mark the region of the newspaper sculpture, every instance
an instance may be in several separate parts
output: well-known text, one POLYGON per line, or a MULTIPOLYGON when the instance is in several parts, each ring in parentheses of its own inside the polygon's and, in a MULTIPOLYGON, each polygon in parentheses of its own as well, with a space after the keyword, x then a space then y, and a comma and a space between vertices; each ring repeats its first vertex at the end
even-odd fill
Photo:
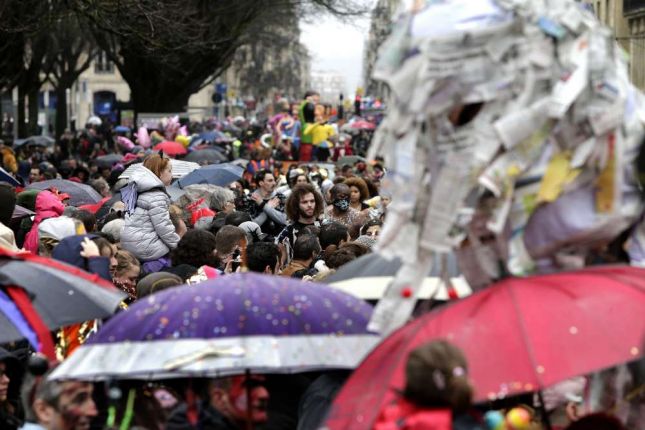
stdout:
POLYGON ((405 263, 376 309, 369 328, 384 334, 405 323, 413 310, 417 289, 431 264, 433 253, 456 252, 464 275, 473 289, 485 286, 507 273, 518 275, 574 267, 590 250, 606 244, 638 220, 642 207, 633 167, 643 136, 643 97, 629 82, 624 54, 614 41, 611 32, 600 24, 584 4, 566 0, 448 0, 427 2, 426 8, 404 16, 381 48, 373 77, 387 83, 391 91, 388 113, 373 139, 370 156, 383 155, 390 171, 384 184, 394 196, 379 242, 379 250, 385 257, 400 257, 405 263))

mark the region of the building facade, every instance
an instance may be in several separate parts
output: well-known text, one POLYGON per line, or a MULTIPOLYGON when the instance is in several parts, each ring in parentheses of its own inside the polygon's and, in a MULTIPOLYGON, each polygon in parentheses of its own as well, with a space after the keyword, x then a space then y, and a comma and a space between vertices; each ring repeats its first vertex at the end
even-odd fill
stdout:
POLYGON ((368 34, 368 38, 365 44, 363 64, 363 79, 365 87, 364 95, 382 99, 386 96, 387 88, 382 82, 372 79, 372 74, 377 57, 379 48, 384 41, 389 36, 396 13, 401 4, 401 0, 379 0, 371 13, 370 29, 368 34))
POLYGON ((339 103, 340 94, 347 95, 347 89, 346 80, 344 75, 335 71, 313 71, 311 74, 311 88, 312 88, 320 93, 320 99, 321 103, 335 105, 339 103))

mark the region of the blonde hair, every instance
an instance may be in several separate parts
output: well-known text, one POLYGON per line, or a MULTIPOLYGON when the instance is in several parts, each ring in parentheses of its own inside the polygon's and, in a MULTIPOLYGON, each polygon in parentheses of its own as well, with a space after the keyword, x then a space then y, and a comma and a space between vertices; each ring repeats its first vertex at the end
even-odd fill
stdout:
POLYGON ((140 263, 136 257, 131 253, 127 251, 123 250, 118 250, 115 256, 117 263, 115 270, 116 276, 120 276, 132 267, 140 268, 140 263))

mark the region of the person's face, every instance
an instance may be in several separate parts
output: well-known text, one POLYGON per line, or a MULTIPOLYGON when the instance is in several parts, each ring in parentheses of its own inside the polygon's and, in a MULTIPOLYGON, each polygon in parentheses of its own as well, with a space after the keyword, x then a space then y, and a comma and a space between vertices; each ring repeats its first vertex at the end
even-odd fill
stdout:
POLYGON ((372 225, 374 226, 370 226, 366 231, 366 235, 371 237, 374 238, 378 237, 379 233, 380 235, 381 226, 377 225, 372 225))
POLYGON ((299 175, 296 179, 296 183, 294 184, 298 185, 307 184, 307 179, 305 175, 299 175))
POLYGON ((260 181, 260 186, 265 193, 271 193, 275 189, 276 183, 275 179, 273 175, 274 174, 266 174, 263 181, 260 181))
POLYGON ((310 218, 314 216, 316 203, 314 193, 307 193, 300 198, 299 204, 299 208, 301 216, 305 218, 310 218))
POLYGON ((6 402, 10 380, 10 379, 6 373, 7 369, 5 363, 0 362, 0 403, 6 402))
POLYGON ((162 170, 160 177, 160 179, 165 186, 169 186, 171 184, 172 180, 172 167, 171 163, 167 163, 169 164, 162 170))
POLYGON ((382 196, 381 199, 381 200, 383 207, 387 207, 391 202, 392 201, 391 197, 382 196))
POLYGON ((360 190, 356 187, 355 186, 351 186, 350 189, 350 200, 352 203, 356 203, 360 201, 360 190))
POLYGON ((92 398, 93 388, 92 384, 86 382, 74 381, 62 382, 62 390, 59 398, 57 407, 52 406, 45 403, 41 400, 37 400, 34 407, 39 423, 48 430, 88 430, 90 427, 91 419, 97 415, 97 408, 92 398))
POLYGON ((110 273, 114 273, 114 271, 117 265, 117 260, 115 256, 116 252, 116 250, 114 246, 110 245, 108 248, 108 246, 104 246, 104 247, 100 249, 100 255, 109 259, 110 267, 110 273))
POLYGON ((136 285, 140 271, 140 268, 136 266, 132 266, 121 273, 117 273, 115 279, 125 286, 130 287, 134 287, 136 285))
POLYGON ((227 214, 234 212, 236 208, 234 200, 230 200, 225 203, 223 208, 223 212, 227 214))
POLYGON ((226 391, 219 389, 215 389, 212 394, 216 409, 236 422, 244 422, 247 420, 249 406, 251 410, 251 419, 253 423, 258 424, 266 422, 268 418, 267 409, 269 397, 269 393, 263 385, 264 378, 260 376, 255 376, 248 378, 245 376, 236 376, 231 378, 232 382, 230 389, 226 391), (248 402, 247 389, 250 393, 250 406, 248 402))
POLYGON ((31 169, 29 177, 31 183, 32 182, 39 180, 40 176, 40 171, 37 169, 31 169))

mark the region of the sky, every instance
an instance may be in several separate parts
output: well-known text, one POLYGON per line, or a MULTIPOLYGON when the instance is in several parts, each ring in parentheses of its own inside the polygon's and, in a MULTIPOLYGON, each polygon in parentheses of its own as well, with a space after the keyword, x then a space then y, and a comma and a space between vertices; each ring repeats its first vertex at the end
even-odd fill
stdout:
MULTIPOLYGON (((301 22, 301 42, 308 47, 312 58, 312 71, 336 71, 345 76, 348 94, 352 97, 357 87, 364 85, 362 70, 364 45, 367 39, 370 25, 369 15, 358 19, 354 19, 349 23, 343 22, 337 18, 329 16, 320 19, 316 18, 315 23, 307 23, 301 22)), ((400 0, 401 7, 406 9, 410 7, 413 0, 400 0)), ((377 0, 366 0, 367 4, 376 5, 377 0)))
POLYGON ((301 23, 301 42, 307 46, 312 57, 311 66, 312 71, 335 71, 345 76, 348 94, 353 94, 357 87, 362 85, 362 73, 363 51, 369 28, 369 17, 353 20, 352 23, 344 23, 333 17, 325 17, 313 23, 301 23))

